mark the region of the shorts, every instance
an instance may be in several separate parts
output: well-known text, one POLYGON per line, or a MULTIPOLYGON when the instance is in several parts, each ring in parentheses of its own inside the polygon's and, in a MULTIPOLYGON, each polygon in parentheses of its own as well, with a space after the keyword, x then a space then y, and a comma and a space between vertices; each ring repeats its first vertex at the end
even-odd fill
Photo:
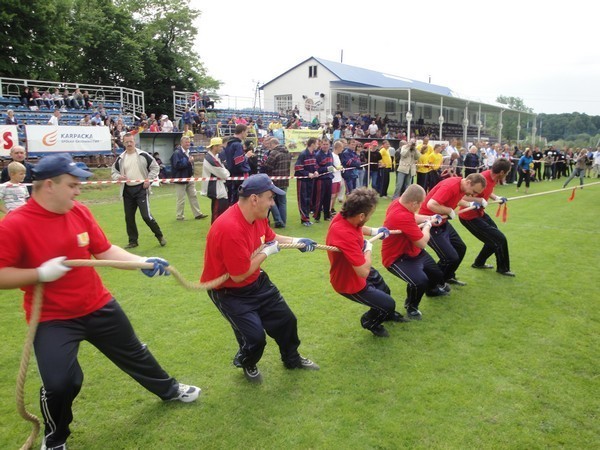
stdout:
POLYGON ((340 191, 341 187, 341 182, 333 182, 332 185, 331 192, 332 196, 333 196, 337 195, 340 191))

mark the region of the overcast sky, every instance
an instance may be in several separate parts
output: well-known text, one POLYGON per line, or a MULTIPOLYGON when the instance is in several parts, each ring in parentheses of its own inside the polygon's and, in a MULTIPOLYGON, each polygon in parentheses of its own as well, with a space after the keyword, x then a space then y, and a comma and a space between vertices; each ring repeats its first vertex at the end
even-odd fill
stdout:
POLYGON ((600 116, 600 26, 593 3, 573 0, 551 6, 549 2, 504 0, 500 2, 456 0, 410 1, 378 1, 350 0, 339 2, 308 0, 293 2, 262 0, 244 3, 191 0, 191 5, 203 12, 196 24, 199 30, 196 48, 210 76, 224 82, 219 93, 253 99, 257 83, 264 84, 311 56, 338 62, 343 49, 343 63, 414 79, 448 87, 462 97, 491 102, 499 95, 519 97, 536 112, 552 114, 578 112, 600 116))

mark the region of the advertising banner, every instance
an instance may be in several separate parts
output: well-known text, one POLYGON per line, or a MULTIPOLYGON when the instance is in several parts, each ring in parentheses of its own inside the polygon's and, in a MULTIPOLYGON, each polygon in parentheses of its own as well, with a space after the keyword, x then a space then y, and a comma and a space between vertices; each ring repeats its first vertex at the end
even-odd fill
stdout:
POLYGON ((62 126, 26 125, 27 148, 29 155, 38 155, 50 153, 63 152, 74 153, 78 154, 85 153, 110 153, 112 148, 110 132, 108 127, 98 126, 62 126))
POLYGON ((322 132, 318 130, 302 129, 284 129, 285 137, 285 144, 290 152, 296 152, 301 151, 305 149, 304 141, 305 141, 312 137, 317 138, 321 138, 322 132))
POLYGON ((18 131, 16 125, 0 125, 0 157, 10 157, 10 150, 14 145, 18 145, 19 142, 18 137, 18 131))

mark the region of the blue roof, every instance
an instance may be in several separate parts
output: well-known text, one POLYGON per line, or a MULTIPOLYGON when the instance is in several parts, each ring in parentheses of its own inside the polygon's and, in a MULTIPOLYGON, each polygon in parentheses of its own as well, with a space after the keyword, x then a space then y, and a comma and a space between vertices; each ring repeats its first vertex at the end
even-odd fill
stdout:
POLYGON ((445 96, 455 96, 450 88, 433 84, 422 82, 399 76, 348 65, 319 58, 311 57, 262 86, 261 89, 272 82, 309 60, 313 59, 339 78, 339 81, 334 82, 335 87, 359 87, 411 89, 418 90, 445 96))

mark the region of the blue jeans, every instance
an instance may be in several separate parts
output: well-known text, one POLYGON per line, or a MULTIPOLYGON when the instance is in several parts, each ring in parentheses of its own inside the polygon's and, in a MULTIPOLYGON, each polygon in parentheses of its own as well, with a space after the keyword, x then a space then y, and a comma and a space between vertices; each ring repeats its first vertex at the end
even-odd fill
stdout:
POLYGON ((400 197, 412 182, 412 178, 410 174, 406 174, 401 172, 397 172, 396 183, 395 190, 393 196, 394 199, 400 197))
MULTIPOLYGON (((278 195, 276 194, 274 198, 275 203, 271 209, 271 211, 276 226, 285 227, 287 222, 287 199, 286 195, 278 195)), ((287 188, 282 188, 287 193, 287 188)))

